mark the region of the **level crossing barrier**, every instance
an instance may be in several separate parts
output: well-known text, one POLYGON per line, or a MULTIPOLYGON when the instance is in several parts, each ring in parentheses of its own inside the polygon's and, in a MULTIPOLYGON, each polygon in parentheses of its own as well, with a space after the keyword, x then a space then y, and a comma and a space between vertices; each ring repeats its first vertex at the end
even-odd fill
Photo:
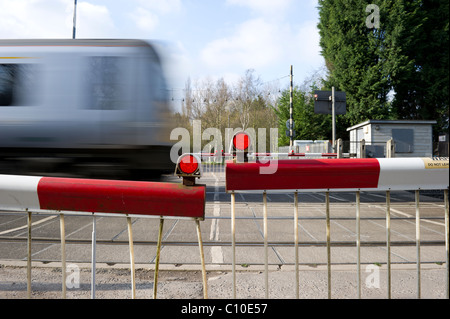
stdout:
MULTIPOLYGON (((248 153, 247 157, 251 160, 262 159, 267 161, 270 160, 286 159, 287 158, 292 160, 302 158, 302 159, 313 158, 332 158, 349 157, 349 154, 329 153, 299 153, 291 152, 287 153, 279 152, 266 152, 264 153, 248 153)), ((202 162, 202 166, 206 173, 215 173, 219 171, 222 171, 221 167, 223 167, 226 161, 234 158, 232 153, 217 152, 213 153, 193 153, 200 158, 202 162)))
POLYGON ((183 219, 195 221, 196 225, 202 268, 203 290, 204 297, 207 298, 206 272, 200 226, 200 221, 204 220, 206 191, 204 185, 196 185, 192 178, 201 177, 200 160, 193 155, 185 154, 177 162, 176 175, 189 180, 189 186, 176 183, 121 181, 47 177, 4 175, 0 175, 0 210, 27 213, 27 297, 31 298, 31 248, 32 238, 31 234, 32 214, 56 214, 60 216, 61 249, 62 259, 62 288, 63 298, 66 298, 66 276, 65 229, 64 215, 89 215, 93 217, 92 245, 92 260, 91 297, 95 298, 96 226, 96 216, 125 216, 127 220, 129 243, 132 290, 132 298, 135 298, 135 280, 134 253, 131 217, 160 219, 154 277, 153 298, 157 297, 157 285, 164 219, 183 219), (187 156, 189 160, 184 160, 187 156))
POLYGON ((292 160, 274 160, 267 162, 256 161, 252 162, 234 160, 226 162, 225 174, 226 182, 226 191, 231 194, 231 216, 233 297, 236 298, 236 223, 235 194, 242 193, 257 193, 262 194, 263 204, 263 216, 265 280, 265 297, 269 298, 268 261, 268 217, 267 194, 294 192, 294 239, 296 282, 296 297, 299 297, 298 218, 298 192, 325 192, 326 218, 327 274, 328 298, 331 298, 331 245, 330 222, 330 192, 345 192, 354 191, 356 195, 356 219, 357 275, 358 297, 361 298, 360 221, 360 191, 384 191, 386 195, 386 237, 387 259, 387 296, 391 299, 391 287, 390 192, 396 190, 415 191, 417 270, 417 298, 421 297, 420 234, 420 214, 419 191, 424 190, 444 190, 445 214, 445 235, 447 276, 446 281, 446 296, 449 297, 449 218, 448 199, 449 177, 449 159, 415 158, 389 158, 385 159, 314 159, 292 160), (276 167, 269 170, 269 166, 276 167))

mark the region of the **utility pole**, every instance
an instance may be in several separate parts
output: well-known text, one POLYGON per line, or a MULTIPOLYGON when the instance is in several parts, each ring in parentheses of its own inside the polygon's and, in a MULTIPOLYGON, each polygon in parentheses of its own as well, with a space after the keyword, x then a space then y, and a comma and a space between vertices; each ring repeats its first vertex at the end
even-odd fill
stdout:
POLYGON ((290 122, 289 120, 290 125, 289 129, 290 135, 290 149, 292 149, 293 145, 294 132, 293 127, 293 67, 291 64, 290 73, 290 122))
POLYGON ((76 37, 76 14, 77 4, 77 0, 74 0, 74 8, 73 25, 73 34, 72 39, 75 39, 76 37))
POLYGON ((336 152, 336 119, 335 100, 335 88, 333 85, 332 90, 332 144, 333 152, 336 152))

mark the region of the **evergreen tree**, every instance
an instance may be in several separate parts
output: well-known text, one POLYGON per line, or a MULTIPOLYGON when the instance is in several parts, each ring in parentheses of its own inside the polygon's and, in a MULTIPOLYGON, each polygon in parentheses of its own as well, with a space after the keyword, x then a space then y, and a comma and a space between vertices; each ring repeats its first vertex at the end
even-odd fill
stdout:
MULTIPOLYGON (((437 120, 439 124, 434 128, 436 133, 448 131, 449 111, 449 10, 449 2, 445 0, 409 1, 404 11, 408 17, 408 27, 402 33, 401 37, 402 49, 409 59, 410 66, 393 75, 393 88, 396 94, 393 104, 397 113, 400 118, 410 119, 437 120)), ((436 138, 438 134, 434 134, 436 138)))
MULTIPOLYGON (((325 140, 331 138, 331 116, 314 113, 314 99, 312 98, 312 94, 305 92, 296 87, 293 89, 293 119, 295 123, 295 135, 294 140, 325 140)), ((290 118, 290 89, 288 89, 283 91, 275 110, 278 119, 279 137, 279 146, 285 146, 290 144, 290 139, 286 135, 286 123, 290 118)))
POLYGON ((350 126, 369 119, 435 119, 439 121, 439 128, 448 128, 448 21, 449 5, 447 0, 418 0, 414 1, 400 0, 395 1, 381 0, 319 0, 320 21, 318 25, 321 37, 320 43, 329 73, 326 86, 329 90, 332 86, 347 93, 347 106, 348 112, 345 116, 338 118, 338 124, 350 126), (379 25, 370 24, 374 6, 379 10, 379 25), (393 102, 388 99, 389 93, 394 95, 393 102))
POLYGON ((329 73, 329 77, 325 83, 329 90, 333 85, 336 89, 347 93, 347 113, 341 120, 342 124, 353 125, 368 119, 378 119, 388 117, 387 98, 389 91, 389 82, 386 74, 384 62, 379 55, 382 48, 383 30, 368 28, 366 22, 369 15, 365 10, 369 2, 362 0, 319 0, 320 18, 319 29, 321 37, 320 43, 329 73))

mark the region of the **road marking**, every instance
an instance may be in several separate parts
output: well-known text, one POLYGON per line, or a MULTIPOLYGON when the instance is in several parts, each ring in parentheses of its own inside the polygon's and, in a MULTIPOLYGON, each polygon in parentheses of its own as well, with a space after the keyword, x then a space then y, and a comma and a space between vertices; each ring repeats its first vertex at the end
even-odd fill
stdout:
MULTIPOLYGON (((298 224, 303 231, 314 240, 318 242, 318 239, 311 234, 303 225, 303 224, 299 222, 298 224)), ((299 234, 300 232, 299 236, 302 232, 300 231, 299 234)))
MULTIPOLYGON (((219 230, 218 219, 212 219, 212 221, 210 233, 210 238, 208 238, 212 241, 218 241, 219 239, 219 230)), ((215 217, 219 217, 220 215, 220 208, 219 203, 218 203, 214 205, 213 212, 213 216, 215 217)))
MULTIPOLYGON (((390 210, 390 211, 406 217, 411 218, 416 217, 412 215, 398 210, 391 207, 390 210)), ((437 225, 441 226, 445 226, 445 223, 435 221, 421 218, 420 220, 426 222, 437 225)), ((381 206, 376 205, 373 207, 376 207, 382 210, 385 210, 385 207, 381 207, 381 206)))
MULTIPOLYGON (((0 232, 0 235, 8 234, 9 233, 24 229, 28 227, 28 225, 24 225, 24 226, 19 227, 0 232)), ((57 217, 58 216, 54 215, 32 223, 32 226, 35 226, 57 217)))
POLYGON ((348 200, 342 198, 334 195, 329 195, 330 198, 334 199, 339 201, 348 202, 348 200))
POLYGON ((20 217, 14 219, 0 224, 0 226, 5 226, 9 224, 14 223, 21 220, 26 220, 27 217, 23 215, 22 216, 18 216, 20 217))
MULTIPOLYGON (((213 212, 213 217, 219 217, 220 215, 219 187, 219 179, 214 172, 212 175, 215 179, 214 203, 213 212)), ((211 249, 211 256, 213 264, 221 264, 224 262, 223 251, 221 246, 212 246, 211 249)), ((219 241, 219 219, 213 219, 211 224, 210 237, 210 241, 219 241)))

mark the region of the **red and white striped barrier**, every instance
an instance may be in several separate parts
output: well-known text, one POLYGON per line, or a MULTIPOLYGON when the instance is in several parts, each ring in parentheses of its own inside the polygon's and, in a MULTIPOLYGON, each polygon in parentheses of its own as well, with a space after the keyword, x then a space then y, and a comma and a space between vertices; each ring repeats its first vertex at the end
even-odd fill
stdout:
POLYGON ((0 209, 16 211, 22 211, 26 210, 35 212, 48 211, 103 213, 164 217, 183 217, 203 219, 205 211, 205 200, 206 192, 204 186, 187 187, 180 184, 168 183, 98 180, 82 179, 5 175, 0 175, 0 209))
MULTIPOLYGON (((0 175, 0 210, 28 212, 28 246, 27 269, 27 296, 31 298, 31 213, 56 213, 60 214, 63 279, 63 295, 65 299, 65 259, 65 237, 64 214, 70 213, 81 214, 93 214, 92 248, 91 295, 95 299, 96 230, 95 214, 121 214, 127 217, 130 253, 130 261, 132 277, 132 297, 135 298, 135 275, 131 217, 155 217, 160 219, 160 223, 155 263, 154 288, 153 297, 156 298, 160 254, 162 242, 162 234, 164 219, 173 217, 179 219, 183 218, 195 220, 197 227, 197 232, 201 258, 204 295, 207 299, 206 272, 199 220, 204 220, 205 208, 206 187, 201 185, 185 186, 181 184, 167 183, 122 181, 43 177, 8 175, 0 175)), ((186 166, 191 169, 192 164, 186 166)), ((192 173, 197 172, 197 167, 192 173)))
POLYGON ((266 163, 257 162, 249 163, 234 163, 230 161, 226 163, 226 190, 238 192, 251 191, 294 191, 298 190, 327 191, 335 191, 370 190, 374 191, 393 190, 444 189, 449 188, 449 160, 445 160, 426 158, 385 158, 381 159, 316 159, 267 161, 266 163))

